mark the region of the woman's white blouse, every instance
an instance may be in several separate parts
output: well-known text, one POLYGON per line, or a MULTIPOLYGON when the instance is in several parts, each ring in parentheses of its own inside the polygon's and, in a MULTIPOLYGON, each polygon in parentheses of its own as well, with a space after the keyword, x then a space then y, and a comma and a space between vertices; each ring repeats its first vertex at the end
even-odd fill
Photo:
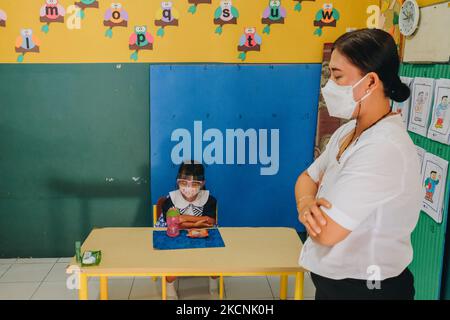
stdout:
POLYGON ((325 150, 307 170, 313 181, 320 182, 317 198, 326 198, 332 205, 331 209, 320 208, 334 221, 351 232, 344 240, 331 247, 323 246, 308 238, 300 255, 299 264, 313 273, 336 280, 348 278, 368 280, 382 280, 399 275, 412 262, 413 252, 411 242, 411 234, 417 223, 420 211, 422 194, 419 161, 417 150, 405 129, 400 114, 386 118, 364 132, 356 143, 352 143, 342 155, 340 161, 336 160, 341 140, 355 127, 355 120, 349 122, 339 128, 332 136, 325 150))

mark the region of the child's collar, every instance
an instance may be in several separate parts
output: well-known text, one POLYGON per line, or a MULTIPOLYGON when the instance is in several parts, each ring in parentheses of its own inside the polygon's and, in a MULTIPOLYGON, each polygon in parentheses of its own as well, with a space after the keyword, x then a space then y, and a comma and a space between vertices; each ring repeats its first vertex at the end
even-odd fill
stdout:
POLYGON ((180 191, 181 190, 176 190, 169 193, 171 200, 175 207, 179 209, 183 209, 187 207, 191 204, 197 207, 201 207, 205 205, 208 200, 209 196, 209 191, 207 190, 200 190, 199 194, 198 194, 196 199, 192 202, 187 201, 182 195, 180 191))

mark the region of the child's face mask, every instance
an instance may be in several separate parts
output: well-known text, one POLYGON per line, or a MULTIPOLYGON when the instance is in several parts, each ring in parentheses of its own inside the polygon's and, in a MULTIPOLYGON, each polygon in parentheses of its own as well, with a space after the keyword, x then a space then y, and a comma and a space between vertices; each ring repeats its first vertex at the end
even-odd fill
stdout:
POLYGON ((201 181, 192 181, 181 179, 177 180, 180 191, 186 198, 192 198, 198 195, 200 191, 203 184, 201 181))

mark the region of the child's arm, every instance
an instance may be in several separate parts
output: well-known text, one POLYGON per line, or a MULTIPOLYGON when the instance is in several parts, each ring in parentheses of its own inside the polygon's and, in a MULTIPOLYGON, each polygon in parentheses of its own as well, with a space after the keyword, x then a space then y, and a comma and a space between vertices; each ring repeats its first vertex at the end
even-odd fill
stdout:
POLYGON ((204 217, 208 217, 210 222, 214 225, 218 222, 216 222, 217 218, 217 201, 214 197, 210 195, 208 200, 204 207, 203 215, 204 217))
POLYGON ((197 216, 181 215, 179 218, 180 224, 180 228, 184 229, 191 228, 213 227, 215 220, 207 216, 197 216))

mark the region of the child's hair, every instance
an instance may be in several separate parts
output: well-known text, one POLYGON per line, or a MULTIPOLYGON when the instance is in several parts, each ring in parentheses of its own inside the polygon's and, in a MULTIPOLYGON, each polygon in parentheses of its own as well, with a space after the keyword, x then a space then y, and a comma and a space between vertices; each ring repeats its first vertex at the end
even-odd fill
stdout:
POLYGON ((186 177, 193 177, 193 180, 200 181, 204 181, 205 179, 204 171, 204 166, 200 163, 196 161, 192 160, 188 161, 185 161, 180 165, 179 170, 177 175, 177 179, 183 179, 186 177))
POLYGON ((432 173, 437 174, 437 172, 435 171, 431 171, 430 174, 434 174, 432 173))

